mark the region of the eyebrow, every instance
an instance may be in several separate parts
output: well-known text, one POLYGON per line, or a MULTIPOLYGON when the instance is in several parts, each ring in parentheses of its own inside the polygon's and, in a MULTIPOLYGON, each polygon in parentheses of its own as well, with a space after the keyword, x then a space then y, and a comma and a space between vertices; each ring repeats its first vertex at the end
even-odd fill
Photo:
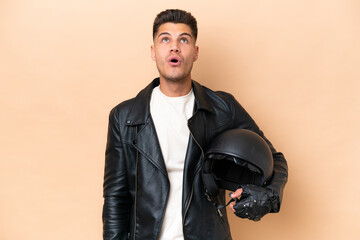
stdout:
POLYGON ((185 36, 183 35, 188 36, 191 38, 193 37, 191 34, 187 33, 183 33, 181 34, 179 35, 181 36, 185 36))
MULTIPOLYGON (((183 33, 182 33, 178 36, 187 36, 191 38, 192 38, 194 37, 190 34, 185 32, 183 33)), ((163 32, 159 34, 158 37, 158 38, 164 35, 171 35, 171 34, 167 32, 163 32)))

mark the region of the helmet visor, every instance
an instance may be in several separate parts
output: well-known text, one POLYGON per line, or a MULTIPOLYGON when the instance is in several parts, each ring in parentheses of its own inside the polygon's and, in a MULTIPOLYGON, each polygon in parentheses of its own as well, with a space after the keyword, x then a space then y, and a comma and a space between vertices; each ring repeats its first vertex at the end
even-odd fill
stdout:
POLYGON ((233 191, 235 191, 242 184, 247 184, 262 185, 264 180, 260 169, 250 163, 247 162, 242 159, 234 157, 227 155, 213 154, 212 156, 208 156, 213 159, 211 167, 211 171, 219 188, 227 189, 233 191))

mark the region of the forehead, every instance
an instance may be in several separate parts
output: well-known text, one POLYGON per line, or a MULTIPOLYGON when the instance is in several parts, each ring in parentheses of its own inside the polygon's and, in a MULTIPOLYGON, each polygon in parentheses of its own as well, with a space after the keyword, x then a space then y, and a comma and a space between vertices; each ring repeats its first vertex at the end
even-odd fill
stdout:
POLYGON ((193 35, 191 29, 188 25, 181 23, 172 23, 168 22, 161 25, 160 26, 156 35, 157 36, 158 36, 162 33, 166 33, 165 32, 175 36, 178 35, 185 33, 186 33, 192 36, 193 38, 193 35))

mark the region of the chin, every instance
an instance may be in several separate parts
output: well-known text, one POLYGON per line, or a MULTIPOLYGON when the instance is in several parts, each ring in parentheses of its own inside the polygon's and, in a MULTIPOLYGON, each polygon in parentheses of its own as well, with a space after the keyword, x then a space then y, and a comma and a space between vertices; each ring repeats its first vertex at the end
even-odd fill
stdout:
POLYGON ((159 74, 167 81, 176 83, 177 82, 183 82, 189 80, 187 79, 191 79, 190 74, 190 73, 179 74, 173 73, 175 74, 159 74))
POLYGON ((189 75, 173 76, 164 76, 163 74, 163 78, 167 81, 176 83, 174 82, 182 82, 186 81, 189 77, 189 75))

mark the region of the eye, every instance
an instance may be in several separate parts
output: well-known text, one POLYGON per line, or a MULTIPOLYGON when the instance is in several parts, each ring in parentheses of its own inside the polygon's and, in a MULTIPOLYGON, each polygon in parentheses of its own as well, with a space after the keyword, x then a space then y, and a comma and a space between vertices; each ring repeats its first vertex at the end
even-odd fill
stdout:
POLYGON ((165 43, 169 42, 169 39, 167 38, 163 38, 161 41, 165 43))
POLYGON ((189 41, 185 38, 181 38, 183 39, 180 39, 180 42, 185 43, 189 41))

